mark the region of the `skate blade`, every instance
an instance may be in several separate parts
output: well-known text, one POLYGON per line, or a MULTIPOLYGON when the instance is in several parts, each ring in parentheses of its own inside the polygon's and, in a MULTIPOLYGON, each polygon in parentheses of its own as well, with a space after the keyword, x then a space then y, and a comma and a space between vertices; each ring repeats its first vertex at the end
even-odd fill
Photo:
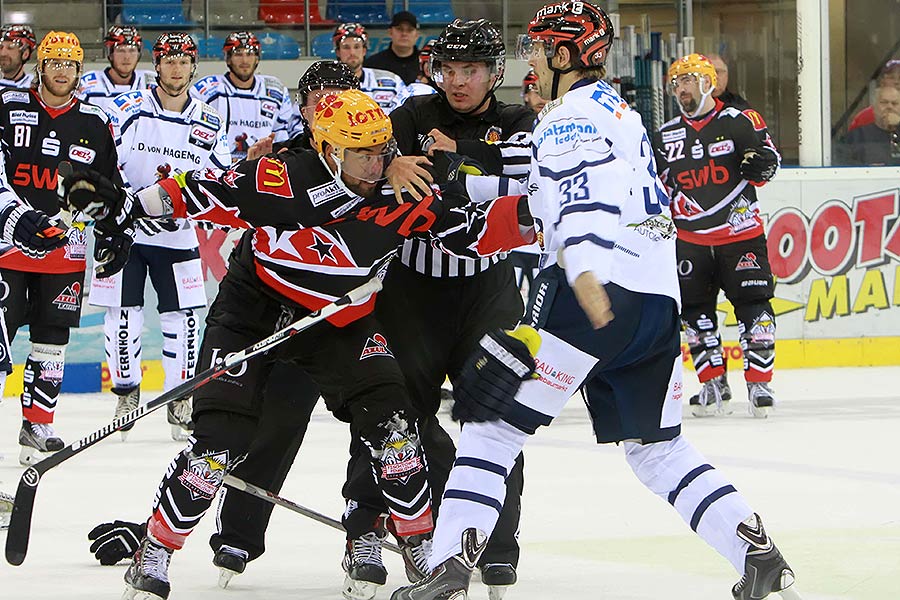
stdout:
POLYGON ((152 593, 138 590, 127 584, 121 600, 166 600, 162 597, 152 593))
POLYGON ((29 446, 21 446, 19 458, 19 462, 21 466, 26 467, 30 466, 44 459, 44 458, 51 453, 44 453, 37 449, 29 446))
POLYGON ((717 407, 716 412, 717 416, 725 416, 733 414, 734 410, 729 401, 723 400, 720 406, 717 407))
POLYGON ((228 585, 233 577, 239 574, 235 571, 223 568, 220 568, 220 571, 218 581, 218 586, 222 589, 226 589, 228 585))
POLYGON ((766 419, 769 413, 772 409, 772 407, 758 407, 752 404, 752 401, 749 405, 749 409, 750 413, 754 418, 761 419, 766 419))
POLYGON ((797 590, 795 585, 791 585, 791 586, 785 589, 778 592, 781 596, 783 600, 802 600, 802 598, 797 590))
POLYGON ((709 410, 709 407, 705 405, 691 405, 691 412, 694 417, 701 418, 710 417, 714 416, 714 412, 709 410))
POLYGON ((488 586, 488 596, 489 600, 502 600, 505 595, 511 586, 503 585, 505 586, 488 586))
POLYGON ((374 598, 380 585, 374 583, 352 579, 346 575, 342 591, 343 597, 348 600, 370 600, 374 598))

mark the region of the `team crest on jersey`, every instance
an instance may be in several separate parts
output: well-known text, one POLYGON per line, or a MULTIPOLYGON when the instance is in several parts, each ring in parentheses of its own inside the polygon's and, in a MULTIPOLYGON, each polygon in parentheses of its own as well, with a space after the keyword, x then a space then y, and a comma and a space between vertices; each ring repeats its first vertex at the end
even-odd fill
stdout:
POLYGON ((499 142, 502 138, 502 128, 495 126, 490 126, 484 136, 484 140, 491 143, 499 142))
POLYGON ((274 158, 264 157, 258 161, 256 172, 256 188, 258 192, 286 198, 294 198, 288 171, 285 163, 279 159, 274 158))
POLYGON ((86 259, 87 241, 87 236, 83 229, 76 227, 72 227, 68 233, 69 240, 65 248, 65 259, 75 261, 82 261, 86 259))
POLYGON ((81 288, 81 286, 77 281, 59 293, 53 302, 60 310, 74 312, 78 310, 78 299, 81 288))
POLYGON ((228 464, 228 451, 215 453, 209 452, 193 458, 189 458, 187 466, 177 478, 189 492, 193 501, 200 499, 210 500, 215 497, 223 482, 228 464))
POLYGON ((752 210, 750 201, 742 194, 738 200, 731 208, 727 221, 731 228, 736 233, 752 228, 757 224, 752 210))
POLYGON ((775 338, 775 322, 773 317, 768 312, 763 311, 754 321, 750 329, 751 340, 755 342, 772 342, 775 338))
POLYGON ((761 269, 757 261, 757 256, 752 252, 748 252, 743 255, 738 262, 734 271, 756 270, 761 269))
POLYGON ((378 356, 384 356, 393 358, 394 356, 388 346, 386 338, 381 333, 376 333, 368 338, 360 356, 360 360, 362 360, 378 356))
POLYGON ((330 182, 309 189, 307 193, 313 206, 317 207, 331 200, 340 196, 344 193, 341 185, 336 182, 330 182))
POLYGON ((4 104, 13 102, 28 103, 30 102, 30 97, 28 92, 22 91, 17 91, 13 90, 2 93, 2 100, 4 104))
POLYGON ((140 92, 136 91, 118 95, 113 101, 113 103, 119 110, 124 111, 138 107, 142 102, 142 97, 140 92))
POLYGON ((381 475, 382 479, 391 481, 396 480, 406 484, 410 477, 423 469, 423 465, 418 452, 418 438, 415 434, 397 430, 393 430, 384 441, 379 459, 381 464, 381 475))
POLYGON ((37 112, 24 110, 15 110, 9 112, 9 120, 10 124, 19 124, 35 126, 39 125, 39 116, 37 112))
POLYGON ((96 151, 90 148, 78 145, 71 145, 69 148, 68 155, 71 160, 87 164, 92 164, 96 156, 96 151))

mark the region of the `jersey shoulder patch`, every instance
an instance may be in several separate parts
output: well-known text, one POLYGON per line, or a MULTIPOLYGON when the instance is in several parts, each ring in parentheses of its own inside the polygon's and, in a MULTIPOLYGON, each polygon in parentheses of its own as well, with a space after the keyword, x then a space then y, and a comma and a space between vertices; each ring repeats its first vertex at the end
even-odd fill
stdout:
POLYGON ((106 124, 109 120, 107 114, 98 106, 89 103, 83 102, 79 102, 79 110, 81 113, 94 115, 98 117, 106 124))
POLYGON ((281 102, 288 97, 288 92, 287 88, 281 80, 274 76, 262 75, 263 85, 266 95, 272 98, 278 102, 281 102))
POLYGON ((136 90, 123 93, 114 98, 110 107, 110 111, 118 111, 125 114, 133 114, 138 112, 143 102, 143 95, 141 91, 136 90))
POLYGON ((537 116, 538 121, 542 120, 547 114, 562 105, 564 98, 560 97, 547 103, 537 116))
POLYGON ((195 96, 204 100, 204 101, 212 96, 221 89, 222 85, 219 75, 208 75, 197 81, 192 87, 195 96))
POLYGON ((30 103, 31 97, 28 91, 18 90, 8 90, 0 94, 3 104, 7 104, 12 102, 23 103, 30 103))
POLYGON ((222 123, 220 115, 214 108, 202 101, 198 101, 199 109, 195 116, 196 120, 217 130, 221 129, 222 123))
POLYGON ((96 86, 101 83, 99 73, 98 71, 88 71, 81 77, 80 84, 82 88, 91 88, 96 86))

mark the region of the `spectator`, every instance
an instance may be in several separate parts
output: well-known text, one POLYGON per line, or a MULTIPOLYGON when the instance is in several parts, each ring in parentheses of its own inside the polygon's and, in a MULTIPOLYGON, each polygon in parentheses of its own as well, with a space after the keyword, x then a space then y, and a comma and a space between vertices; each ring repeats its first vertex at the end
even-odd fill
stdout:
MULTIPOLYGON (((890 60, 884 66, 876 79, 876 88, 887 86, 892 86, 900 91, 900 60, 890 60)), ((859 112, 849 125, 848 132, 863 126, 871 124, 875 122, 874 110, 872 104, 859 112)))
POLYGON ((418 60, 419 50, 415 45, 418 35, 418 27, 416 15, 408 11, 400 11, 393 16, 388 32, 391 39, 389 47, 383 51, 373 55, 364 61, 366 67, 389 71, 399 75, 403 81, 407 85, 416 81, 419 69, 419 64, 418 60))
POLYGON ((530 70, 523 79, 522 86, 522 92, 523 104, 528 108, 532 110, 535 114, 540 113, 548 101, 540 95, 536 73, 530 70))
POLYGON ((854 129, 848 133, 843 142, 838 148, 838 164, 845 165, 900 165, 900 144, 898 138, 898 125, 900 125, 900 91, 892 84, 876 88, 873 106, 873 122, 854 129))
POLYGON ((381 108, 388 112, 393 108, 396 97, 404 89, 405 85, 399 75, 382 69, 363 67, 368 48, 368 36, 364 27, 358 23, 344 23, 337 26, 332 36, 335 47, 335 53, 338 60, 348 66, 360 81, 360 90, 378 103, 381 108))
POLYGON ((750 108, 749 102, 741 96, 727 89, 729 80, 728 73, 728 66, 725 62, 722 57, 716 54, 708 54, 707 57, 714 67, 717 75, 717 84, 713 92, 713 97, 722 101, 725 106, 732 106, 742 111, 750 108))

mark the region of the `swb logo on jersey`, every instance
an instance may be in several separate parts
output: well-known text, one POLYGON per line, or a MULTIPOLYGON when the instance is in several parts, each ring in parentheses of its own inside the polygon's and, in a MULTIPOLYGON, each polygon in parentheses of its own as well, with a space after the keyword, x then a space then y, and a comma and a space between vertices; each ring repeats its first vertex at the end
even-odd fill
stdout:
POLYGON ((379 333, 376 333, 368 338, 360 357, 361 360, 377 356, 385 356, 393 358, 394 356, 388 347, 387 341, 383 335, 379 333))

